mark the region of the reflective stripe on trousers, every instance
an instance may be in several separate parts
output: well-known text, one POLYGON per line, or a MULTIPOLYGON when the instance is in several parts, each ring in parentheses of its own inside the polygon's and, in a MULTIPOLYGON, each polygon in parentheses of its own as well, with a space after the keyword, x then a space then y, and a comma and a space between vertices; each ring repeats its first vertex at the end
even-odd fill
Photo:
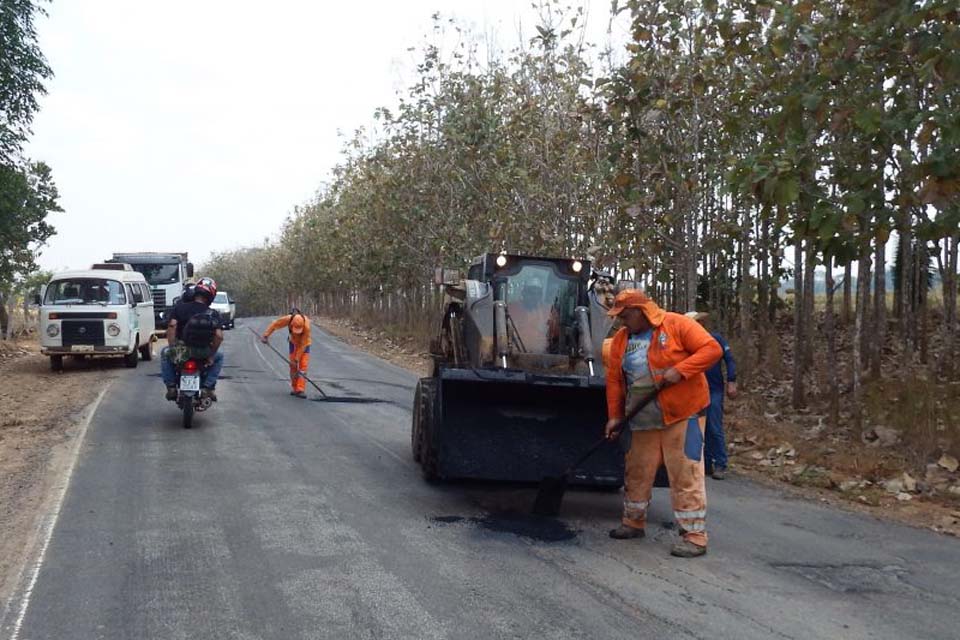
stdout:
POLYGON ((705 419, 694 417, 658 430, 632 432, 632 444, 626 456, 625 489, 623 523, 634 528, 644 528, 646 523, 646 510, 652 495, 652 489, 657 470, 663 464, 666 468, 670 484, 670 498, 677 523, 683 530, 684 539, 702 546, 707 544, 705 520, 706 504, 703 460, 702 456, 705 419))

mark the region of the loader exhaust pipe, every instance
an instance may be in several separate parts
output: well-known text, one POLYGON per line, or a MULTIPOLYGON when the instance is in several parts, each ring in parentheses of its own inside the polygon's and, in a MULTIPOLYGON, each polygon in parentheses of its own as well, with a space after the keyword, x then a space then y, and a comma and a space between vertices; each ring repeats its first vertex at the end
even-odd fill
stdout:
POLYGON ((501 362, 502 368, 507 369, 507 356, 509 352, 509 348, 507 334, 507 327, 506 304, 503 300, 498 300, 494 302, 494 315, 497 355, 501 362))
POLYGON ((593 344, 591 337, 591 333, 588 308, 584 306, 579 306, 575 308, 575 316, 579 330, 579 350, 580 354, 588 364, 590 378, 595 376, 593 344))

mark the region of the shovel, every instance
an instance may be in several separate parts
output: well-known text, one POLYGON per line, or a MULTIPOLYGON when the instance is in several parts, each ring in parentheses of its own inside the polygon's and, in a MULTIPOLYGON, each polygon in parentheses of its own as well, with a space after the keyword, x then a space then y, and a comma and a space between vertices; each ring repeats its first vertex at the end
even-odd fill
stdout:
POLYGON ((612 441, 637 413, 657 397, 661 389, 654 389, 640 399, 617 424, 610 439, 605 437, 596 442, 558 477, 546 476, 541 480, 532 511, 535 515, 548 516, 554 516, 558 514, 567 487, 569 476, 584 462, 606 443, 612 441))
MULTIPOLYGON (((374 403, 387 402, 386 400, 374 399, 363 397, 341 396, 332 396, 325 393, 317 384, 304 374, 298 372, 298 375, 304 379, 309 383, 321 394, 321 398, 313 400, 316 401, 342 403, 348 403, 369 404, 374 403)), ((279 351, 268 342, 264 343, 285 362, 289 360, 279 351)), ((259 339, 260 335, 253 328, 248 326, 248 327, 259 339)))
MULTIPOLYGON (((326 393, 315 383, 311 379, 301 372, 298 372, 298 375, 303 378, 309 383, 326 399, 327 397, 326 393)), ((273 345, 266 341, 265 344, 282 359, 286 362, 288 362, 288 358, 284 357, 273 345)), ((247 326, 259 339, 260 334, 251 327, 247 326)))

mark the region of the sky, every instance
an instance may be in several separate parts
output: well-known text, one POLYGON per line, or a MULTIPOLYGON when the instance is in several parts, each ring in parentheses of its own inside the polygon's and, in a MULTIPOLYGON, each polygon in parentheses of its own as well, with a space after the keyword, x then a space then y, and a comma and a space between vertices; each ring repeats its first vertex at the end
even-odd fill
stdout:
MULTIPOLYGON (((121 251, 187 251, 198 265, 213 252, 260 244, 277 233, 294 206, 308 201, 324 183, 339 160, 345 136, 372 123, 375 108, 396 105, 397 95, 413 78, 417 57, 407 49, 422 43, 431 31, 434 12, 456 19, 493 46, 508 49, 531 36, 539 14, 528 1, 490 0, 324 2, 316 0, 276 0, 270 3, 235 0, 168 0, 159 4, 121 0, 55 0, 37 23, 40 45, 55 75, 47 84, 26 154, 51 166, 65 212, 50 216, 57 233, 41 251, 38 262, 45 269, 81 268, 121 251)), ((620 47, 626 36, 609 22, 610 0, 585 0, 587 40, 620 47)))

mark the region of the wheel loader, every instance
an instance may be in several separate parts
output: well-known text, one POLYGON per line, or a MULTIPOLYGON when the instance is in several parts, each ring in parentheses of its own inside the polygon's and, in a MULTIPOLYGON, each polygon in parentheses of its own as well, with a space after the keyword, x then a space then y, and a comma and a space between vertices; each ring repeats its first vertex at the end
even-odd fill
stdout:
MULTIPOLYGON (((412 453, 427 480, 472 479, 534 483, 569 463, 601 437, 606 420, 605 375, 600 352, 614 322, 605 314, 612 298, 613 278, 592 272, 589 261, 489 253, 475 259, 462 280, 458 273, 438 270, 438 284, 444 285, 444 302, 436 336, 431 342, 432 376, 420 379, 415 392, 412 431, 412 453)), ((570 478, 572 484, 620 487, 623 479, 623 454, 612 445, 596 455, 570 478)))

